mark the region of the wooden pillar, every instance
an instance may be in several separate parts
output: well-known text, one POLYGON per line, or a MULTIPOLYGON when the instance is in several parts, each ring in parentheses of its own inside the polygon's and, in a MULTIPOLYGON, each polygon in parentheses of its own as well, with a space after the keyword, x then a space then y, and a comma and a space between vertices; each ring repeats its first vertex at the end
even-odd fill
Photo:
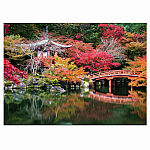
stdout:
POLYGON ((128 77, 129 80, 130 78, 131 82, 131 91, 133 91, 133 85, 132 87, 133 79, 128 77))
POLYGON ((109 79, 109 93, 111 93, 111 79, 109 79))
POLYGON ((111 87, 111 79, 109 79, 109 87, 111 87))
POLYGON ((49 56, 51 59, 51 51, 49 49, 49 56))
POLYGON ((49 50, 47 50, 47 58, 49 58, 49 50))

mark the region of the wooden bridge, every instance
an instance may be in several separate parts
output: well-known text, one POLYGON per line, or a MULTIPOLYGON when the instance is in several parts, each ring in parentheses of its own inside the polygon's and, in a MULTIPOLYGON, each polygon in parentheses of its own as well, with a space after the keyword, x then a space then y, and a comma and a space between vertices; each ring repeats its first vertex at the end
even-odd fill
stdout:
MULTIPOLYGON (((131 70, 111 70, 109 71, 101 72, 90 75, 89 74, 89 79, 93 81, 94 86, 96 86, 95 81, 102 80, 104 79, 109 80, 109 93, 111 93, 111 88, 112 80, 115 78, 127 78, 131 80, 132 79, 143 78, 138 76, 140 75, 131 70)), ((115 81, 114 84, 115 86, 115 81)), ((133 88, 132 86, 131 89, 133 88)))
POLYGON ((138 101, 138 100, 135 99, 130 96, 132 95, 124 96, 119 95, 115 95, 112 93, 108 93, 104 94, 106 93, 94 92, 90 92, 89 96, 87 97, 92 98, 95 100, 102 101, 108 103, 123 104, 131 104, 138 101))
POLYGON ((121 78, 128 78, 129 79, 133 78, 137 78, 140 76, 133 71, 131 70, 111 70, 109 71, 101 72, 90 75, 89 74, 89 79, 93 80, 93 81, 97 80, 106 79, 121 78))

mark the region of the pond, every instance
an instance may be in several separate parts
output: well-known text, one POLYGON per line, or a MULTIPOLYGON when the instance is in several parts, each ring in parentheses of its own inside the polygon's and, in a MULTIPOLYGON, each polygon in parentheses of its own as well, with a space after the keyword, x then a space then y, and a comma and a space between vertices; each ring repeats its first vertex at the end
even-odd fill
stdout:
POLYGON ((94 89, 74 89, 68 90, 63 93, 50 92, 49 90, 39 89, 24 90, 18 89, 8 90, 4 90, 4 124, 7 125, 146 125, 146 101, 145 103, 146 95, 146 88, 139 89, 135 89, 132 91, 129 90, 132 89, 125 84, 117 83, 115 87, 112 87, 112 93, 108 93, 109 89, 108 84, 102 86, 98 86, 94 89), (142 102, 139 100, 143 100, 142 102))

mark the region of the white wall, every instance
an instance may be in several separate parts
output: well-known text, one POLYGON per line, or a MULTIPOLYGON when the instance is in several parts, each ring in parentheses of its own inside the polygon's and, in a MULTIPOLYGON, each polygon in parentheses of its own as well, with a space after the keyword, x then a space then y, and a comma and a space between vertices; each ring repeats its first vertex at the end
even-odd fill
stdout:
MULTIPOLYGON (((42 53, 41 51, 38 51, 37 55, 38 57, 42 57, 41 53, 42 53)), ((47 56, 47 52, 43 52, 43 54, 43 56, 47 56)))

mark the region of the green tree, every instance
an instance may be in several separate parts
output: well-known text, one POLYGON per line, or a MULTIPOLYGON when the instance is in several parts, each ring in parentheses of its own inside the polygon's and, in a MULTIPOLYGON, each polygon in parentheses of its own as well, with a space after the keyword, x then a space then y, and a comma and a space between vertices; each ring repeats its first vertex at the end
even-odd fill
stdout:
POLYGON ((133 33, 133 32, 141 34, 144 33, 142 32, 147 30, 147 23, 115 23, 115 25, 123 26, 125 29, 125 31, 133 33))

